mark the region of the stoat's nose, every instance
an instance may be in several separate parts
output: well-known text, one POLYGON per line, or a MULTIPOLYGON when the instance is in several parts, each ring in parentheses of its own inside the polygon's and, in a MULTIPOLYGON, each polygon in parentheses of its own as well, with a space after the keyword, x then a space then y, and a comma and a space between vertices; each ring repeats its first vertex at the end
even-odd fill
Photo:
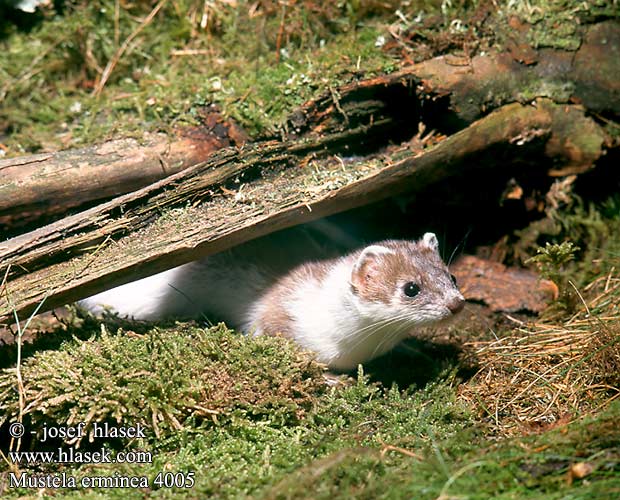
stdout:
POLYGON ((464 308, 465 302, 464 298, 462 296, 458 296, 451 299, 447 306, 449 309, 453 314, 457 314, 459 312, 464 308))

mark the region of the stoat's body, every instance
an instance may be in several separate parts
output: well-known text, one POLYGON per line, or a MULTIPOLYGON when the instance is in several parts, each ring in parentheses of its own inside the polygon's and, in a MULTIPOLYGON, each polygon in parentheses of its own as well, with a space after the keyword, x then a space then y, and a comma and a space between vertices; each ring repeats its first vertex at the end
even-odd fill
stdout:
POLYGON ((446 319, 463 309, 464 299, 437 250, 437 240, 434 234, 428 233, 418 242, 388 240, 366 247, 341 258, 322 262, 305 264, 293 270, 276 283, 252 307, 248 323, 258 333, 281 333, 292 338, 305 348, 316 352, 319 360, 336 369, 347 370, 390 350, 410 334, 414 327, 446 319))
POLYGON ((294 228, 284 232, 270 235, 265 238, 252 241, 231 249, 104 292, 80 301, 80 305, 95 313, 99 313, 108 310, 123 317, 152 321, 169 318, 188 319, 209 319, 226 322, 231 327, 240 328, 247 323, 248 312, 252 304, 284 274, 309 259, 319 259, 334 255, 335 250, 329 250, 321 244, 316 232, 294 228))
POLYGON ((289 271, 282 272, 282 264, 258 259, 242 260, 232 252, 218 254, 106 292, 82 301, 82 305, 97 312, 105 304, 121 315, 142 319, 157 319, 167 317, 187 317, 214 316, 250 334, 283 334, 317 355, 317 359, 334 369, 348 370, 388 351, 409 335, 414 327, 446 319, 463 309, 464 299, 438 252, 438 243, 434 234, 426 233, 420 241, 388 240, 374 244, 337 258, 291 266, 289 271))

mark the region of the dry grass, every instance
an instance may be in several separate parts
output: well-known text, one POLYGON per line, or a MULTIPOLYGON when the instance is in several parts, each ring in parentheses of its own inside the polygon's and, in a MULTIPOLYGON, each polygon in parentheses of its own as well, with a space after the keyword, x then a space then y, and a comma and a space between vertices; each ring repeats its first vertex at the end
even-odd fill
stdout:
POLYGON ((529 324, 519 322, 519 326, 508 336, 497 340, 470 342, 467 346, 475 351, 480 370, 460 391, 461 396, 473 406, 479 406, 499 435, 506 435, 541 430, 573 420, 576 416, 593 411, 620 395, 620 275, 612 270, 609 274, 594 281, 583 290, 585 297, 579 294, 582 305, 578 313, 562 323, 542 321, 529 324))

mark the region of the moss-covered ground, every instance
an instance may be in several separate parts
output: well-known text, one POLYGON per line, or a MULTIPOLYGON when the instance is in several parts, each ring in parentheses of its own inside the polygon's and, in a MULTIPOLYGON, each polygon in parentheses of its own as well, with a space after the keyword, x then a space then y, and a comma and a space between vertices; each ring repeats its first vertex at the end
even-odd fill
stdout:
POLYGON ((389 9, 379 3, 360 9, 350 2, 325 7, 306 0, 288 9, 278 2, 241 2, 177 0, 164 3, 152 23, 143 23, 154 5, 147 2, 120 2, 108 1, 65 3, 61 15, 55 9, 41 16, 28 31, 19 31, 9 22, 0 27, 0 46, 4 47, 0 61, 0 132, 4 129, 4 146, 9 154, 72 147, 121 136, 140 135, 145 130, 168 130, 176 124, 197 123, 200 108, 206 104, 219 104, 228 117, 236 118, 252 136, 273 132, 274 124, 320 89, 353 78, 363 68, 365 74, 395 67, 394 59, 375 46, 380 24, 373 14, 384 12, 383 26, 389 9), (105 68, 116 60, 108 73, 105 68), (103 87, 104 75, 109 75, 103 87))
MULTIPOLYGON (((528 381, 515 381, 512 388, 505 385, 515 372, 493 358, 482 358, 480 369, 496 366, 496 380, 463 379, 463 361, 435 355, 430 371, 418 375, 418 382, 406 387, 382 385, 361 371, 344 387, 325 386, 321 368, 287 341, 277 338, 245 338, 220 326, 205 328, 194 326, 107 331, 118 326, 111 320, 103 329, 97 320, 89 318, 73 322, 64 333, 65 340, 58 348, 53 337, 44 337, 29 348, 20 370, 24 383, 24 426, 37 434, 21 442, 21 451, 52 451, 73 446, 56 439, 43 442, 45 427, 88 425, 77 451, 92 452, 106 446, 113 457, 120 452, 133 451, 150 453, 133 464, 17 464, 5 447, 2 468, 3 497, 33 496, 37 488, 7 488, 11 475, 18 471, 50 477, 63 472, 79 481, 84 477, 145 478, 148 488, 43 488, 45 494, 70 498, 214 497, 221 498, 608 498, 620 488, 618 402, 609 402, 610 391, 600 388, 606 373, 582 388, 580 408, 559 404, 558 421, 541 422, 538 428, 522 425, 507 438, 498 419, 510 423, 523 404, 506 405, 498 416, 490 406, 495 392, 513 394, 516 389, 527 389, 528 381), (91 438, 93 422, 106 422, 113 427, 143 425, 147 437, 133 439, 91 438), (195 483, 191 488, 170 488, 157 483, 161 479, 193 471, 195 483)), ((18 421, 20 404, 14 368, 5 370, 0 379, 0 409, 5 440, 8 422, 18 421)), ((575 353, 561 361, 575 379, 596 372, 591 352, 575 347, 575 353)), ((539 364, 531 393, 544 392, 554 361, 539 364)), ((423 348, 407 359, 411 366, 425 365, 423 348)), ((497 335, 506 339, 516 332, 507 329, 497 335)), ((607 348, 618 340, 617 324, 607 348)), ((571 398, 573 389, 568 384, 562 397, 571 398)), ((524 362, 514 349, 515 368, 524 362)), ((530 403, 529 412, 537 410, 537 402, 530 403)))
MULTIPOLYGON (((0 496, 4 498, 208 498, 496 498, 603 499, 620 497, 620 405, 618 401, 620 364, 620 203, 613 197, 596 205, 577 199, 514 236, 514 261, 526 262, 543 242, 572 242, 579 250, 556 246, 541 252, 529 265, 537 265, 560 286, 558 301, 544 317, 532 322, 456 325, 449 329, 450 345, 414 342, 407 351, 372 363, 340 385, 326 385, 322 367, 281 338, 245 338, 222 325, 184 324, 149 325, 71 316, 19 352, 16 344, 0 347, 0 496), (18 463, 11 451, 100 451, 103 445, 116 458, 122 452, 147 452, 135 463, 18 463), (116 486, 131 477, 149 484, 132 488, 70 487, 11 487, 10 481, 22 472, 40 477, 109 477, 116 486), (94 437, 94 422, 115 427, 142 426, 146 437, 94 437), (45 438, 44 429, 85 422, 85 436, 77 441, 45 438), (27 434, 19 441, 9 439, 9 423, 22 421, 27 434)), ((456 2, 341 2, 322 7, 319 2, 174 1, 136 2, 120 1, 56 2, 33 17, 10 18, 5 2, 0 6, 0 149, 8 156, 75 146, 198 121, 202 105, 216 103, 253 136, 277 133, 277 125, 297 105, 328 87, 365 75, 398 68, 405 54, 414 61, 467 43, 466 9, 481 5, 456 2), (419 22, 418 38, 397 37, 384 51, 382 38, 414 22, 419 22), (160 5, 152 22, 144 21, 160 5)), ((541 1, 496 3, 503 15, 515 14, 532 23, 531 40, 537 46, 573 47, 577 24, 586 17, 619 15, 612 2, 541 1), (548 39, 549 26, 561 26, 559 37, 548 39)), ((486 32, 486 45, 498 42, 486 32)))
POLYGON ((0 476, 3 498, 34 497, 36 492, 70 498, 214 497, 219 498, 613 498, 620 490, 620 432, 617 427, 620 362, 620 238, 614 230, 620 220, 614 199, 588 207, 576 197, 575 202, 550 216, 558 226, 544 236, 553 243, 577 238, 581 250, 560 246, 543 248, 535 260, 550 274, 562 272, 564 280, 555 277, 562 292, 546 316, 527 323, 458 323, 439 339, 409 342, 408 347, 370 364, 336 385, 325 384, 324 369, 284 338, 245 338, 222 325, 133 323, 111 317, 104 320, 70 315, 52 332, 24 346, 18 373, 16 344, 1 349, 3 370, 0 376, 0 428, 3 451, 0 476), (19 463, 11 451, 57 452, 60 447, 90 454, 105 447, 113 458, 124 452, 148 453, 134 456, 135 463, 19 463), (18 477, 74 478, 78 486, 56 488, 14 487, 18 477), (142 426, 145 436, 119 438, 95 436, 94 424, 115 427, 142 426), (84 422, 84 434, 78 439, 53 439, 47 428, 75 427, 84 422), (9 424, 21 420, 27 432, 21 443, 8 440, 9 424), (80 483, 84 477, 118 486, 133 477, 137 487, 89 487, 80 483))

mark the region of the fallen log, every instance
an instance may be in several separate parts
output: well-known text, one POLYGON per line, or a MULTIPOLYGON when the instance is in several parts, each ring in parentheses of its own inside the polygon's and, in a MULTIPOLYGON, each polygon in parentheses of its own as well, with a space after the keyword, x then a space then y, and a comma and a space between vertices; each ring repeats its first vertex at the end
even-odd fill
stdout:
POLYGON ((577 160, 581 168, 588 168, 605 151, 606 135, 578 106, 558 105, 543 99, 532 105, 511 104, 503 107, 424 151, 412 152, 405 147, 371 159, 345 161, 324 154, 366 136, 368 127, 327 135, 319 140, 272 141, 219 152, 206 162, 190 168, 142 189, 3 243, 0 248, 0 276, 4 276, 0 294, 0 319, 10 321, 14 314, 23 319, 45 300, 43 311, 228 248, 271 232, 373 202, 403 192, 414 194, 441 180, 496 168, 508 168, 516 157, 522 162, 529 156, 549 158, 553 169, 577 160))
POLYGON ((425 125, 451 134, 499 107, 512 102, 528 103, 540 97, 546 97, 557 103, 580 103, 591 113, 620 118, 620 25, 616 19, 582 26, 582 42, 576 51, 548 48, 535 49, 528 46, 528 59, 524 61, 521 52, 513 48, 470 57, 450 55, 441 56, 415 64, 393 73, 351 83, 307 103, 292 115, 287 122, 287 130, 292 134, 316 133, 321 134, 344 129, 368 118, 368 113, 373 113, 372 102, 383 102, 385 107, 392 107, 395 113, 408 111, 402 104, 408 99, 403 84, 417 89, 417 94, 425 96, 426 102, 419 103, 421 108, 427 107, 425 125))
MULTIPOLYGON (((342 133, 365 125, 374 131, 360 141, 366 152, 387 143, 407 140, 416 133, 418 122, 447 135, 455 133, 499 107, 512 102, 529 103, 539 97, 547 97, 558 103, 581 103, 588 112, 620 118, 620 23, 611 20, 583 27, 583 42, 576 51, 527 47, 527 59, 523 55, 523 44, 509 46, 508 50, 469 57, 442 56, 419 63, 393 73, 350 83, 331 90, 292 113, 284 125, 284 141, 306 137, 314 140, 323 135, 342 133), (375 126, 378 122, 384 125, 381 130, 375 126)), ((224 135, 221 121, 207 116, 205 130, 196 130, 191 136, 178 139, 156 138, 153 143, 141 146, 130 140, 117 141, 93 148, 0 161, 0 224, 16 227, 45 215, 59 214, 86 201, 127 193, 188 166, 205 160, 212 151, 228 144, 228 135, 236 145, 245 141, 244 134, 228 124, 224 135)), ((561 169, 550 170, 551 176, 582 172, 591 165, 591 160, 575 158, 561 169)), ((355 152, 354 144, 342 142, 344 151, 355 152)), ((574 150, 580 153, 584 144, 574 150)))
POLYGON ((224 122, 219 113, 205 111, 202 126, 180 129, 170 136, 162 133, 146 134, 139 140, 131 138, 116 140, 85 148, 0 160, 0 225, 13 229, 35 221, 40 222, 51 216, 65 213, 88 202, 105 199, 135 190, 204 160, 214 151, 233 145, 242 145, 248 138, 237 125, 224 122))

